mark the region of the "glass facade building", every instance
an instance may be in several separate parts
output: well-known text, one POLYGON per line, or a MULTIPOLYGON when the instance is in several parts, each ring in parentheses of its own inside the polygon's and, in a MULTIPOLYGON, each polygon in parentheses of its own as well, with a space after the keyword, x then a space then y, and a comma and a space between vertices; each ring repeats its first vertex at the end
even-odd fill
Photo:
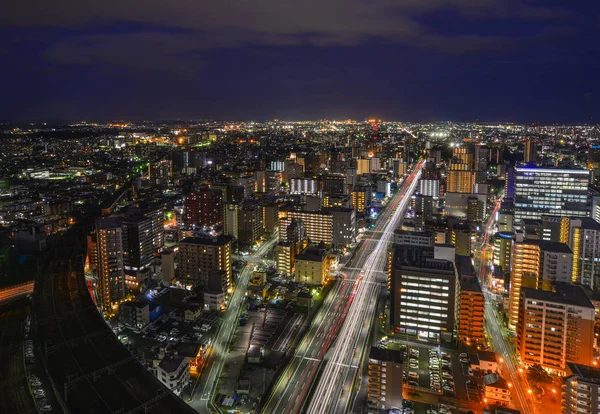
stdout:
POLYGON ((528 167, 515 167, 514 177, 515 181, 515 189, 514 202, 516 219, 540 219, 545 215, 552 215, 584 217, 589 215, 590 208, 588 204, 588 191, 590 175, 588 170, 576 169, 542 168, 528 167))

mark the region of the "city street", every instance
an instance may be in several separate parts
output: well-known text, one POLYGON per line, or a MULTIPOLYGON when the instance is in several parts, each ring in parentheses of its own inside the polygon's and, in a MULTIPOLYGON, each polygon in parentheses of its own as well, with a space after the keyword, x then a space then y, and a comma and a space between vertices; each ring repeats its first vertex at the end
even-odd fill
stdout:
POLYGON ((240 275, 233 294, 230 299, 228 308, 224 315, 209 352, 205 370, 192 388, 192 398, 189 403, 197 412, 220 412, 213 402, 213 398, 216 391, 219 377, 227 358, 230 343, 235 329, 238 325, 238 318, 244 301, 248 283, 254 269, 254 264, 262 262, 262 257, 271 250, 278 240, 277 233, 259 247, 255 253, 245 258, 248 263, 240 275))

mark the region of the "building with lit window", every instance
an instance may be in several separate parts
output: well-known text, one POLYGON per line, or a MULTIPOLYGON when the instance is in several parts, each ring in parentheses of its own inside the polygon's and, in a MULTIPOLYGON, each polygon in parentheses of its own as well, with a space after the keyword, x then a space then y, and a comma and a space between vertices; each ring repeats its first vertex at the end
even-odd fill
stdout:
POLYGON ((569 221, 569 245, 573 252, 572 282, 582 284, 588 286, 592 289, 597 291, 600 286, 600 223, 591 218, 571 218, 569 221))
POLYGON ((156 375, 159 380, 176 395, 179 395, 183 389, 187 384, 190 377, 189 359, 181 356, 174 356, 172 357, 167 357, 162 360, 157 367, 156 375))
POLYGON ((205 227, 210 228, 223 224, 223 194, 220 190, 210 189, 206 186, 202 186, 199 190, 188 195, 184 202, 184 214, 183 218, 185 226, 192 228, 201 228, 205 227))
POLYGON ((332 215, 332 245, 339 247, 344 247, 356 241, 357 228, 356 211, 351 208, 346 208, 337 207, 324 209, 323 211, 332 215))
POLYGON ((367 186, 356 186, 351 193, 352 206, 356 211, 358 213, 365 213, 370 206, 372 202, 372 188, 367 186))
POLYGON ((290 241, 281 241, 276 245, 275 252, 276 268, 278 273, 281 273, 287 275, 292 274, 294 270, 295 252, 294 243, 290 241))
POLYGON ((458 338, 464 344, 483 344, 484 340, 484 298, 482 290, 472 264, 470 258, 465 256, 456 256, 456 265, 459 277, 460 286, 458 324, 458 338))
POLYGON ((536 140, 531 138, 532 137, 527 137, 525 141, 524 142, 524 162, 527 163, 535 163, 537 159, 537 145, 536 140))
POLYGON ((556 286, 554 291, 546 291, 538 289, 522 288, 519 307, 519 318, 517 326, 517 354, 521 363, 527 366, 537 364, 554 374, 565 375, 568 362, 583 364, 592 364, 593 358, 595 308, 580 286, 574 285, 562 284, 556 286))
POLYGON ((558 242, 552 242, 540 240, 524 240, 526 241, 513 243, 513 250, 511 256, 511 273, 509 297, 509 321, 508 326, 511 331, 515 331, 518 318, 518 312, 520 300, 520 291, 525 287, 537 289, 551 290, 556 283, 571 283, 573 253, 566 244, 558 242))
POLYGON ((256 243, 264 234, 263 211, 263 207, 258 202, 252 201, 245 201, 238 210, 238 239, 240 243, 250 246, 256 243))
POLYGON ((182 240, 179 244, 179 260, 178 265, 179 275, 179 279, 183 284, 195 286, 201 285, 206 286, 208 285, 209 276, 211 271, 218 270, 224 271, 227 275, 227 286, 231 287, 232 269, 231 242, 231 237, 222 235, 214 238, 204 237, 189 237, 182 240))
POLYGON ((320 190, 319 186, 319 182, 317 179, 305 178, 291 178, 290 181, 290 194, 317 194, 320 190))
POLYGON ((333 216, 330 212, 316 211, 280 211, 279 225, 281 229, 287 229, 294 219, 297 221, 302 221, 306 233, 306 237, 313 243, 318 243, 322 242, 329 246, 331 246, 333 242, 333 216))
POLYGON ((97 273, 100 299, 102 310, 107 313, 114 313, 113 308, 125 298, 126 291, 125 286, 125 272, 123 255, 122 228, 120 221, 116 218, 109 218, 96 221, 96 243, 97 273))
POLYGON ((390 329, 397 333, 417 336, 431 340, 449 342, 455 337, 456 325, 458 317, 458 306, 459 284, 454 263, 447 260, 432 258, 429 249, 405 246, 399 246, 394 249, 390 274, 390 329))
POLYGON ((600 413, 600 368, 585 364, 567 363, 566 375, 563 379, 561 398, 563 414, 596 414, 600 413))
POLYGON ((494 246, 493 253, 493 260, 494 266, 499 267, 504 273, 510 270, 511 257, 512 251, 512 246, 514 237, 514 233, 500 232, 495 234, 493 241, 494 246))
POLYGON ((325 249, 321 249, 314 247, 307 247, 302 253, 295 257, 295 279, 297 282, 304 283, 308 285, 323 285, 326 283, 331 265, 331 261, 329 258, 325 249))
POLYGON ((367 406, 369 410, 388 410, 392 408, 398 408, 403 406, 402 390, 403 382, 403 360, 401 351, 371 347, 368 360, 368 377, 367 406))
POLYGON ((542 168, 530 167, 515 167, 514 171, 515 187, 514 201, 515 205, 515 220, 528 218, 541 219, 543 215, 555 215, 585 217, 589 216, 588 193, 590 174, 588 170, 576 169, 542 168))

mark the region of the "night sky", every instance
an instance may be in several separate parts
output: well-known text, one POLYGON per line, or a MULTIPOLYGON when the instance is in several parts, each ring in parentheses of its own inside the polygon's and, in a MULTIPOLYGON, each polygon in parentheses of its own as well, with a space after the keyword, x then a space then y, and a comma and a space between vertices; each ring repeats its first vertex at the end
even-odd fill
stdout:
POLYGON ((335 119, 375 117, 388 120, 429 121, 600 122, 600 92, 600 1, 392 0, 216 0, 2 0, 0 10, 0 119, 16 120, 191 119, 335 119))

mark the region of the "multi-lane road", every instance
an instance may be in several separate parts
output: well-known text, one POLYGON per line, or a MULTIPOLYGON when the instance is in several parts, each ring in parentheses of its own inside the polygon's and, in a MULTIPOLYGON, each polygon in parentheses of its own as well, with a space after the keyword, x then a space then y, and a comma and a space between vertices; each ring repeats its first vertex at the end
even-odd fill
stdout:
POLYGON ((192 391, 192 397, 189 403, 196 411, 205 413, 214 412, 221 412, 213 403, 214 392, 216 392, 218 380, 227 358, 229 348, 233 335, 238 324, 238 319, 244 302, 249 280, 253 272, 254 268, 253 264, 262 261, 262 257, 272 249, 278 239, 277 233, 261 245, 254 254, 249 257, 247 266, 241 273, 225 314, 212 342, 207 362, 207 371, 203 373, 201 377, 195 385, 192 391))
POLYGON ((360 368, 360 362, 368 344, 368 335, 375 317, 376 305, 379 291, 386 282, 384 270, 387 262, 388 246, 394 231, 400 226, 411 198, 416 189, 421 172, 423 161, 421 161, 403 183, 402 187, 383 214, 371 238, 366 241, 362 247, 368 255, 366 261, 362 264, 353 301, 323 369, 323 373, 315 388, 314 393, 307 410, 308 414, 342 413, 346 412, 351 401, 353 385, 360 368))
POLYGON ((417 185, 422 163, 419 163, 381 215, 374 230, 367 232, 366 237, 354 259, 342 269, 343 277, 329 294, 324 304, 313 321, 308 333, 302 340, 292 360, 278 380, 266 404, 262 409, 262 413, 299 413, 303 408, 311 412, 343 412, 347 409, 353 383, 359 368, 363 351, 367 343, 371 324, 374 318, 378 292, 386 283, 385 265, 387 260, 387 246, 392 233, 398 226, 405 213, 409 200, 417 185), (318 401, 322 398, 323 393, 327 394, 327 409, 321 411, 321 406, 315 408, 313 402, 318 401), (333 385, 325 390, 323 384, 333 385), (337 368, 333 374, 330 367, 337 368), (312 391, 314 396, 310 398, 312 391))

